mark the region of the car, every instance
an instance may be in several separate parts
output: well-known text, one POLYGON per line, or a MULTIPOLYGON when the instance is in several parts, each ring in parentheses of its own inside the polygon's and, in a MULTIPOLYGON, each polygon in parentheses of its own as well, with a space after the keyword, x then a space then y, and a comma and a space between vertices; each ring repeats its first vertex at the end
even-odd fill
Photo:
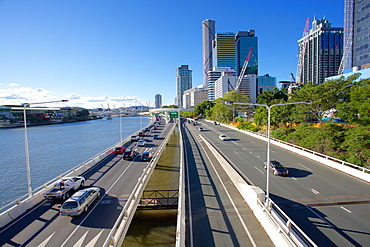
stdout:
POLYGON ((154 127, 150 129, 150 132, 152 133, 156 132, 155 131, 154 127))
POLYGON ((149 132, 150 129, 148 127, 144 129, 144 132, 149 132))
POLYGON ((202 126, 201 128, 200 126, 199 131, 203 131, 204 130, 202 126))
POLYGON ((136 152, 136 151, 129 149, 131 150, 126 150, 123 155, 123 159, 126 160, 133 160, 135 157, 137 153, 136 152))
POLYGON ((220 136, 219 134, 219 139, 223 141, 227 141, 229 139, 225 134, 221 134, 220 136))
POLYGON ((134 142, 139 140, 139 136, 135 135, 132 135, 131 137, 131 141, 134 142))
POLYGON ((143 152, 140 157, 141 159, 141 161, 150 161, 152 157, 150 152, 143 152))
POLYGON ((117 148, 116 146, 113 152, 116 154, 123 154, 123 153, 126 149, 126 148, 119 146, 117 148))
POLYGON ((68 199, 64 202, 60 208, 60 210, 59 214, 62 216, 78 216, 87 211, 89 206, 100 196, 100 188, 96 187, 90 187, 76 192, 68 199))
POLYGON ((158 134, 154 134, 153 137, 153 139, 158 140, 159 139, 159 135, 158 134))
POLYGON ((215 125, 219 125, 221 124, 215 121, 212 123, 215 125))
MULTIPOLYGON (((270 163, 270 168, 269 170, 273 172, 275 176, 284 176, 288 175, 289 172, 287 168, 286 168, 279 162, 275 160, 271 160, 270 163)), ((267 161, 265 161, 264 164, 264 168, 267 169, 267 161)))
POLYGON ((144 137, 145 135, 145 133, 143 132, 139 132, 138 135, 140 137, 144 137))
POLYGON ((140 140, 137 142, 137 146, 140 147, 144 147, 146 143, 144 140, 140 140))

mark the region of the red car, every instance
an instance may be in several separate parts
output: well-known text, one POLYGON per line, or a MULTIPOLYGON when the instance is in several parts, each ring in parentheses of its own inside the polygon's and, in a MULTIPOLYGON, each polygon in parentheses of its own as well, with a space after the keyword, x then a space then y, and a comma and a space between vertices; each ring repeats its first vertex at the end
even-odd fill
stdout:
POLYGON ((145 133, 143 132, 139 132, 138 135, 140 137, 144 137, 145 135, 145 133))
POLYGON ((125 152, 126 148, 125 148, 118 146, 120 147, 115 147, 114 152, 114 153, 119 154, 123 154, 125 152))

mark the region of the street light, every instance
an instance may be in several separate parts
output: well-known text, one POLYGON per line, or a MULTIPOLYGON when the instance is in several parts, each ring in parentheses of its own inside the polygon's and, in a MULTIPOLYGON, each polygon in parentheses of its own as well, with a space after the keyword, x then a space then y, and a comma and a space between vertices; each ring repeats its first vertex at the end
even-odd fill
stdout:
POLYGON ((68 102, 68 100, 61 100, 57 101, 41 102, 31 103, 27 103, 23 104, 24 124, 25 145, 26 163, 27 171, 27 175, 28 193, 29 197, 33 196, 32 195, 31 183, 30 170, 29 150, 28 145, 29 147, 28 140, 27 126, 26 111, 26 107, 28 107, 31 105, 39 104, 43 104, 59 102, 68 102))
POLYGON ((267 161, 266 189, 265 203, 266 207, 268 205, 269 197, 269 176, 270 156, 270 127, 271 109, 272 107, 285 105, 300 104, 304 103, 309 104, 313 102, 311 101, 304 101, 300 102, 296 102, 277 104, 270 105, 264 104, 249 103, 235 102, 226 102, 226 104, 233 104, 244 105, 259 106, 263 106, 267 108, 268 112, 268 123, 267 130, 268 138, 267 157, 267 161))

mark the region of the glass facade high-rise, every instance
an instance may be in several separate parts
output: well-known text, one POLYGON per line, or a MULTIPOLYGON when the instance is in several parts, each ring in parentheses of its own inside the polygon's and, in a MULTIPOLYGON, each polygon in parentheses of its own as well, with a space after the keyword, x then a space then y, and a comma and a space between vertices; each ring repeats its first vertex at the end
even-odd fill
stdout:
POLYGON ((345 68, 359 67, 366 68, 370 68, 370 24, 369 26, 370 18, 370 0, 345 0, 345 17, 344 15, 345 47, 345 68))
POLYGON ((248 31, 240 31, 236 34, 235 38, 236 56, 236 75, 240 75, 242 68, 251 48, 252 48, 252 51, 245 74, 254 74, 258 75, 258 40, 256 36, 255 37, 255 32, 254 30, 250 30, 248 31))
POLYGON ((214 66, 217 67, 228 67, 233 70, 235 70, 236 65, 235 46, 235 33, 216 33, 216 37, 214 46, 213 51, 213 56, 214 66))
POLYGON ((161 108, 162 106, 162 96, 160 94, 156 94, 155 97, 155 108, 161 108))
POLYGON ((343 52, 343 28, 337 27, 331 27, 331 22, 330 24, 326 18, 317 20, 316 18, 312 23, 312 28, 309 32, 309 34, 298 41, 299 46, 306 46, 306 49, 299 49, 305 51, 303 55, 300 71, 300 82, 304 83, 311 82, 315 84, 319 84, 323 83, 325 78, 338 74, 338 71, 341 63, 343 52))
POLYGON ((184 91, 188 90, 188 89, 192 88, 192 70, 189 70, 189 66, 187 65, 182 65, 176 69, 176 91, 177 89, 176 96, 176 100, 175 104, 180 107, 183 107, 183 95, 184 91))

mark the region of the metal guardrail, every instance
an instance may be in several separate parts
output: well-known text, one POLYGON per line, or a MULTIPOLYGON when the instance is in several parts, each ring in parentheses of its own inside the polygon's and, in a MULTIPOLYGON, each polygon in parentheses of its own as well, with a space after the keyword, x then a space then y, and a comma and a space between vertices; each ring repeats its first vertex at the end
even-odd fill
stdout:
POLYGON ((260 207, 266 214, 269 218, 275 225, 286 237, 290 241, 293 246, 312 247, 317 247, 317 246, 289 217, 269 198, 266 204, 258 200, 258 203, 260 207))
POLYGON ((107 239, 103 245, 103 247, 112 246, 121 246, 125 235, 129 227, 130 222, 133 217, 141 195, 144 190, 147 183, 151 175, 154 170, 156 165, 168 142, 174 130, 176 125, 174 124, 172 128, 169 132, 166 138, 158 149, 154 155, 152 159, 144 170, 133 190, 120 214, 117 219, 109 234, 108 235, 107 239))
MULTIPOLYGON (((41 193, 45 190, 49 189, 57 180, 81 169, 87 166, 91 166, 89 168, 93 167, 95 165, 113 153, 113 149, 117 146, 121 145, 129 141, 131 137, 127 137, 126 139, 111 146, 99 153, 95 156, 85 161, 66 171, 58 176, 38 187, 33 190, 32 189, 32 194, 34 197, 37 193, 41 193)), ((0 213, 2 213, 11 208, 15 206, 20 204, 23 201, 29 198, 27 193, 24 195, 9 203, 0 208, 0 213)))
POLYGON ((183 139, 182 128, 181 124, 183 124, 180 120, 179 124, 180 148, 180 166, 179 187, 179 193, 178 210, 177 219, 176 236, 176 240, 175 247, 184 247, 185 245, 185 231, 186 227, 185 216, 185 206, 186 208, 185 201, 185 173, 184 175, 185 167, 185 161, 183 139))
POLYGON ((143 209, 163 209, 176 208, 178 207, 179 191, 177 190, 144 190, 142 196, 138 205, 138 208, 143 209))

